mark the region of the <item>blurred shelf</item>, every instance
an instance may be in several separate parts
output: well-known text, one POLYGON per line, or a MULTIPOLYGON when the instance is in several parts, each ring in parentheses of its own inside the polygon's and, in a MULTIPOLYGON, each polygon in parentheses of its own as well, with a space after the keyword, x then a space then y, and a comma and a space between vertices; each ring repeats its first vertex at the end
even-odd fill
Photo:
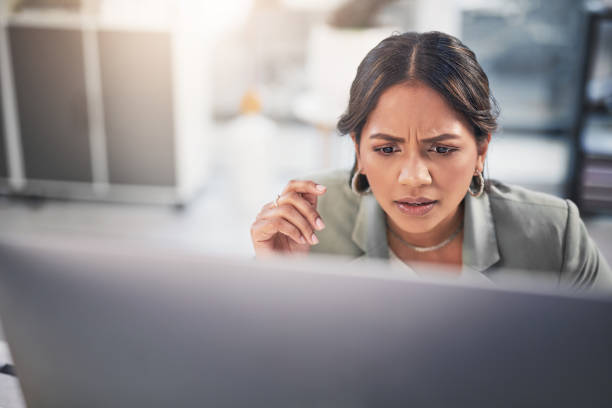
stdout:
POLYGON ((185 204, 202 189, 207 180, 211 116, 208 86, 209 48, 200 31, 188 32, 162 25, 110 24, 83 13, 45 10, 16 13, 0 21, 0 83, 2 127, 0 134, 0 154, 7 160, 0 160, 0 184, 8 182, 12 194, 93 200, 185 204))
POLYGON ((606 157, 600 156, 586 156, 584 166, 582 173, 581 188, 582 209, 588 212, 610 212, 612 208, 612 155, 606 157))
POLYGON ((582 148, 587 155, 590 155, 603 157, 608 156, 612 157, 612 114, 608 115, 603 115, 599 114, 595 115, 591 114, 585 124, 582 136, 582 148))
MULTIPOLYGON (((585 10, 586 22, 586 28, 583 40, 584 51, 583 55, 580 90, 580 99, 577 104, 576 118, 572 138, 573 165, 571 171, 568 188, 570 197, 582 210, 591 213, 612 213, 612 116, 608 111, 606 105, 593 100, 594 93, 601 93, 597 99, 608 100, 605 89, 601 92, 595 92, 593 76, 594 68, 602 57, 601 46, 609 41, 602 27, 612 21, 612 7, 600 3, 590 2, 585 10)), ((600 83, 605 83, 607 78, 600 79, 600 83)))

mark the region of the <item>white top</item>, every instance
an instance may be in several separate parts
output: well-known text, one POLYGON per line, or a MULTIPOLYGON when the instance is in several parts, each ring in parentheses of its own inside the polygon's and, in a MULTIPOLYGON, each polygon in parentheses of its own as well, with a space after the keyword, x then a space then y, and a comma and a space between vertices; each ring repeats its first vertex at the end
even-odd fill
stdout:
POLYGON ((483 274, 470 268, 462 268, 461 274, 455 275, 440 274, 438 275, 430 274, 424 275, 420 274, 398 257, 389 246, 389 261, 392 268, 400 271, 408 277, 416 279, 425 279, 423 278, 439 280, 438 279, 464 283, 486 285, 492 285, 492 281, 483 274))

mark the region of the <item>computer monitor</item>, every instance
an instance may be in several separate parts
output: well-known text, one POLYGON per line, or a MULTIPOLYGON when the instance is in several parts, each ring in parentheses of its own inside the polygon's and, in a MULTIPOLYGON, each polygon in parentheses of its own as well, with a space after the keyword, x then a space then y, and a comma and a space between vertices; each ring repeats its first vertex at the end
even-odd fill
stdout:
POLYGON ((31 408, 48 407, 409 407, 612 407, 612 301, 603 298, 408 280, 380 265, 328 260, 280 259, 270 262, 212 257, 198 254, 98 242, 4 239, 0 241, 0 313, 27 405, 31 408))

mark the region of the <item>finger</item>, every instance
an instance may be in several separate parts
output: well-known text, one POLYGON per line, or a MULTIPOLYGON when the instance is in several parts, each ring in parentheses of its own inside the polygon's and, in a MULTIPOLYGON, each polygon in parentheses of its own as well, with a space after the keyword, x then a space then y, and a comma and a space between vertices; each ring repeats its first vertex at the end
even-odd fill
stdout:
POLYGON ((290 204, 294 206, 310 223, 313 228, 317 230, 321 230, 326 227, 315 207, 309 201, 305 199, 304 195, 296 192, 289 192, 279 198, 278 203, 281 205, 286 204, 290 204))
POLYGON ((300 193, 303 198, 314 208, 317 208, 318 196, 310 193, 300 193))
POLYGON ((313 245, 318 243, 318 239, 314 233, 314 230, 307 219, 291 204, 285 204, 278 207, 279 208, 272 212, 283 218, 299 229, 301 233, 309 243, 313 245))
POLYGON ((272 228, 272 224, 271 220, 258 217, 251 227, 251 234, 252 240, 256 242, 267 241, 274 235, 279 231, 272 228))
POLYGON ((279 221, 278 228, 279 232, 289 237, 297 243, 302 244, 308 244, 304 237, 301 233, 299 229, 285 219, 280 219, 279 221))
POLYGON ((274 201, 271 202, 267 203, 266 203, 262 208, 259 214, 261 215, 262 214, 268 210, 275 208, 276 208, 276 205, 274 201))
POLYGON ((295 192, 300 193, 315 209, 317 206, 317 197, 325 193, 327 189, 325 186, 321 185, 309 180, 291 180, 288 184, 283 192, 283 194, 291 192, 295 192))
POLYGON ((291 180, 287 185, 283 191, 282 195, 283 195, 289 192, 308 193, 317 196, 324 194, 326 191, 326 187, 309 180, 291 180))
POLYGON ((259 219, 251 226, 251 236, 254 242, 261 242, 269 240, 278 233, 281 233, 289 237, 296 242, 302 244, 306 244, 307 242, 300 232, 298 228, 297 228, 286 220, 278 217, 271 219, 259 219))

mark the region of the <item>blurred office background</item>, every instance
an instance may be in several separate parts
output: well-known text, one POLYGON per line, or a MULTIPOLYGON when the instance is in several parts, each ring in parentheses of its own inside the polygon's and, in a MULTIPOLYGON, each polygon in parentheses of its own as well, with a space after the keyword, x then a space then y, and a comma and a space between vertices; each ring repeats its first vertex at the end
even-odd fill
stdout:
POLYGON ((359 61, 372 46, 393 32, 440 30, 456 35, 476 53, 489 78, 501 111, 499 132, 494 135, 488 162, 487 176, 576 200, 587 218, 587 226, 608 259, 612 261, 612 67, 612 21, 605 2, 570 0, 232 0, 223 1, 151 0, 2 0, 0 15, 0 228, 3 234, 71 234, 150 242, 162 246, 182 246, 210 253, 252 255, 249 228, 261 206, 274 198, 290 178, 299 178, 333 168, 349 168, 354 158, 348 137, 338 136, 333 128, 348 99, 348 89, 359 61))

